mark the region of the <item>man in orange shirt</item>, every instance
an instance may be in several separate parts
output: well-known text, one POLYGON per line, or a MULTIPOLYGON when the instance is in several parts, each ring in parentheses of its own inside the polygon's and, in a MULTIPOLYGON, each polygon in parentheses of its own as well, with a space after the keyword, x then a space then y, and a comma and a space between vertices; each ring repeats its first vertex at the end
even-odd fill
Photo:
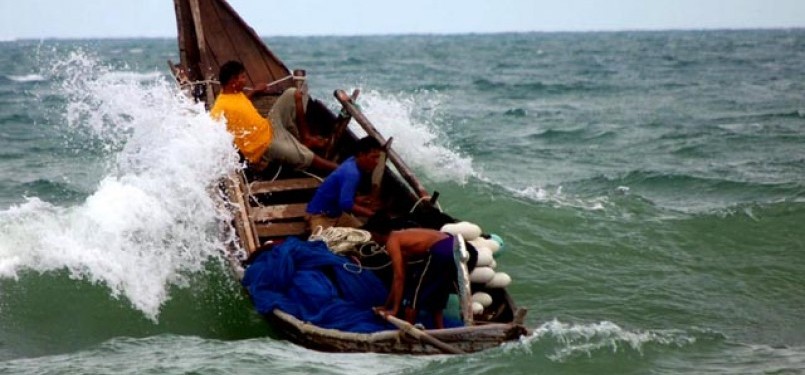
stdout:
POLYGON ((234 137, 234 143, 250 164, 259 168, 267 165, 269 161, 276 160, 303 169, 310 167, 330 171, 336 168, 337 164, 316 155, 307 147, 302 144, 281 125, 273 126, 271 122, 260 114, 250 100, 252 94, 266 90, 266 84, 261 84, 247 94, 243 91, 247 81, 244 65, 235 61, 230 61, 221 66, 219 74, 219 79, 222 89, 210 113, 215 118, 225 117, 227 129, 234 137))

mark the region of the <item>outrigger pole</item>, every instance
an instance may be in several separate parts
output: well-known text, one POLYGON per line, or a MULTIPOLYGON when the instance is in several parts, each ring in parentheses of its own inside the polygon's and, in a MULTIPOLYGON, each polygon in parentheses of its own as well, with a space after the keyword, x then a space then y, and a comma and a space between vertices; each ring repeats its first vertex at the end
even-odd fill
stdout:
MULTIPOLYGON (((366 132, 370 136, 376 139, 382 144, 386 144, 386 139, 379 133, 371 122, 354 104, 350 96, 342 90, 335 90, 334 95, 344 108, 366 132)), ((415 176, 411 170, 402 160, 399 155, 390 147, 387 151, 387 156, 406 181, 415 191, 416 195, 420 198, 425 198, 429 196, 428 192, 415 176)))

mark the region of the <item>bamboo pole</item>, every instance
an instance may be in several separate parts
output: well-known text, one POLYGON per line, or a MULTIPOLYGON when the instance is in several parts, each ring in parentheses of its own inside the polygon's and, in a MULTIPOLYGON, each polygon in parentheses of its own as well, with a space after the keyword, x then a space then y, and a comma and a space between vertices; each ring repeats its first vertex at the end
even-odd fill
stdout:
MULTIPOLYGON (((373 137, 381 143, 385 145, 386 141, 383 137, 376 129, 369 119, 356 107, 349 96, 342 90, 336 90, 334 94, 343 107, 358 123, 365 130, 368 135, 373 137)), ((388 151, 388 157, 406 181, 414 190, 419 198, 424 198, 429 196, 425 188, 421 184, 407 165, 402 160, 398 154, 391 148, 388 151)))
MULTIPOLYGON (((206 69, 209 70, 211 69, 206 51, 206 41, 201 16, 201 12, 199 0, 191 0, 190 2, 191 12, 194 24, 199 51, 200 62, 206 62, 206 69)), ((209 77, 203 77, 203 72, 201 77, 207 81, 205 85, 207 97, 206 106, 208 109, 212 107, 215 97, 214 90, 211 83, 209 83, 209 77)), ((198 67, 201 71, 201 66, 198 67)))
POLYGON ((426 332, 417 328, 408 322, 402 320, 376 308, 374 308, 375 313, 407 334, 419 340, 430 344, 448 354, 467 354, 464 351, 454 346, 437 339, 426 332))
POLYGON ((386 168, 386 163, 389 150, 393 141, 393 137, 390 137, 387 141, 385 145, 383 145, 383 150, 379 158, 378 163, 373 172, 371 178, 371 197, 374 202, 379 202, 381 190, 381 186, 383 178, 386 168))
MULTIPOLYGON (((326 150, 324 154, 326 159, 335 161, 336 157, 337 144, 339 143, 343 134, 346 130, 348 125, 352 119, 352 116, 344 111, 339 114, 326 150)), ((350 97, 351 101, 354 102, 360 93, 359 89, 355 89, 350 97)))

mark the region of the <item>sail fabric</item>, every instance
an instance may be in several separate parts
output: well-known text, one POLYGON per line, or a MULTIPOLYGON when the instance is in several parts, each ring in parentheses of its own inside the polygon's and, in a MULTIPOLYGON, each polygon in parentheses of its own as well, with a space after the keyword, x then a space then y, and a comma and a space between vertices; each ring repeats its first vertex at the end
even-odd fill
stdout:
POLYGON ((258 312, 262 314, 269 314, 276 308, 290 314, 303 321, 308 322, 320 327, 359 333, 368 333, 395 328, 373 314, 372 306, 382 306, 385 302, 388 292, 383 284, 371 271, 361 270, 348 258, 331 253, 323 241, 304 241, 294 237, 290 237, 282 243, 269 251, 259 254, 246 270, 242 283, 249 293, 258 312))

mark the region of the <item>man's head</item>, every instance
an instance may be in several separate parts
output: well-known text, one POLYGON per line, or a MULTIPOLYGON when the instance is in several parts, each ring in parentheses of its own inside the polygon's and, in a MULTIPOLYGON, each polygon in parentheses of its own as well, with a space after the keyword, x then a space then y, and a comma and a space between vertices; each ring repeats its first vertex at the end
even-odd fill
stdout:
POLYGON ((391 220, 387 213, 383 211, 379 211, 370 217, 367 221, 361 228, 371 233, 373 240, 381 245, 385 244, 391 231, 395 229, 391 220))
POLYGON ((218 79, 222 87, 227 87, 240 91, 245 85, 245 68, 242 63, 235 61, 228 61, 220 67, 218 79))
POLYGON ((355 157, 356 163, 361 170, 367 173, 372 171, 378 164, 382 147, 376 139, 370 136, 367 136, 358 140, 355 149, 356 152, 355 157))

